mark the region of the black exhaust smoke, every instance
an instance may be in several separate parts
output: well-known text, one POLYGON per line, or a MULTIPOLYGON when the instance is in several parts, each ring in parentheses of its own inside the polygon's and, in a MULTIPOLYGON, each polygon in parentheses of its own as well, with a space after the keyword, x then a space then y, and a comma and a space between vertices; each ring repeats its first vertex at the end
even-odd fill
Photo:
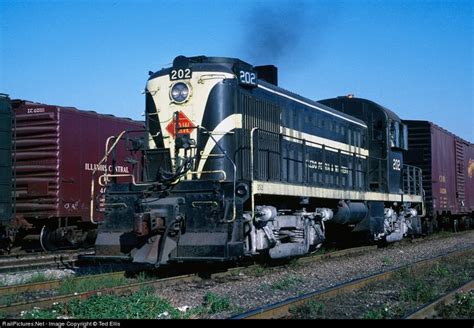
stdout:
POLYGON ((245 15, 242 20, 243 34, 239 49, 244 51, 240 57, 253 64, 264 64, 268 66, 255 66, 260 78, 276 85, 278 84, 277 69, 273 64, 281 68, 285 66, 285 71, 289 69, 301 69, 310 63, 314 63, 322 51, 322 37, 328 26, 337 18, 340 5, 332 2, 303 0, 295 1, 287 1, 277 0, 275 1, 257 2, 245 15))

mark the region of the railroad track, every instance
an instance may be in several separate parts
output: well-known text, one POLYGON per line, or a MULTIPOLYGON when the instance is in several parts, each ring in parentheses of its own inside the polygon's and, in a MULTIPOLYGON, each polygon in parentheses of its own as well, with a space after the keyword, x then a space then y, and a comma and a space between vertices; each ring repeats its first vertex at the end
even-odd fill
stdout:
MULTIPOLYGON (((11 294, 31 293, 34 292, 50 290, 59 288, 63 280, 59 279, 55 279, 46 281, 15 285, 5 286, 0 287, 0 297, 11 294)), ((90 281, 94 279, 105 279, 109 278, 111 279, 125 277, 126 273, 124 270, 115 272, 84 276, 72 278, 72 281, 77 283, 90 281)))
MULTIPOLYGON (((396 274, 405 269, 409 269, 415 271, 431 266, 446 258, 462 257, 472 251, 474 248, 468 247, 463 249, 406 265, 391 270, 352 280, 333 287, 316 291, 295 297, 276 303, 268 305, 231 317, 231 319, 275 319, 291 317, 290 309, 303 305, 310 301, 320 300, 332 298, 342 294, 346 294, 350 292, 358 290, 370 284, 380 281, 386 281, 390 279, 396 274)), ((431 306, 434 308, 438 305, 427 305, 430 309, 420 313, 431 313, 431 306)), ((421 315, 417 311, 411 315, 416 317, 421 315)), ((455 292, 449 294, 454 296, 455 292)))
MULTIPOLYGON (((144 287, 152 287, 156 289, 187 282, 198 282, 210 278, 214 279, 218 278, 222 278, 242 272, 250 272, 261 266, 258 264, 253 264, 248 266, 231 268, 225 271, 205 273, 198 273, 188 274, 171 277, 131 283, 124 285, 115 287, 57 296, 50 296, 29 301, 23 301, 5 305, 0 305, 0 313, 6 315, 13 316, 21 311, 30 310, 36 307, 43 308, 47 308, 59 303, 66 303, 76 299, 86 299, 92 296, 97 295, 117 294, 119 295, 132 293, 144 287)), ((55 289, 61 285, 61 280, 50 280, 52 281, 0 287, 0 297, 13 294, 29 293, 55 289)), ((377 246, 364 246, 325 253, 297 259, 296 261, 301 264, 313 261, 317 261, 362 253, 377 249, 377 246)), ((118 272, 92 275, 73 278, 74 281, 79 282, 91 281, 94 279, 111 279, 125 277, 127 273, 126 271, 120 271, 118 272)))
MULTIPOLYGON (((56 303, 66 303, 75 299, 86 299, 94 295, 117 294, 127 294, 147 286, 151 286, 155 288, 160 288, 185 282, 198 282, 208 278, 218 278, 240 273, 251 272, 257 268, 261 268, 259 264, 255 264, 242 267, 232 268, 222 272, 222 267, 220 272, 186 274, 162 279, 154 279, 143 282, 136 282, 111 288, 107 288, 79 293, 42 298, 35 299, 34 301, 23 301, 0 306, 0 313, 8 314, 10 316, 25 310, 30 310, 35 307, 43 308, 47 308, 56 303)), ((46 282, 21 285, 0 287, 0 297, 10 294, 33 293, 39 291, 54 289, 59 287, 61 283, 60 279, 46 282)), ((316 261, 368 252, 377 249, 377 246, 365 246, 329 252, 296 259, 296 262, 301 264, 316 261)), ((108 277, 111 279, 125 276, 126 271, 121 271, 99 275, 87 276, 73 278, 77 281, 86 281, 101 277, 108 277)))
POLYGON ((70 251, 68 252, 63 252, 47 254, 34 254, 11 256, 6 256, 0 257, 0 273, 7 273, 24 271, 42 268, 69 268, 74 267, 74 264, 84 255, 92 255, 94 251, 70 251))
POLYGON ((468 292, 474 289, 474 280, 471 280, 462 286, 453 290, 450 292, 440 297, 434 301, 430 303, 426 304, 409 315, 405 316, 405 319, 418 319, 433 318, 437 314, 439 309, 442 307, 453 303, 457 294, 464 292, 468 292))

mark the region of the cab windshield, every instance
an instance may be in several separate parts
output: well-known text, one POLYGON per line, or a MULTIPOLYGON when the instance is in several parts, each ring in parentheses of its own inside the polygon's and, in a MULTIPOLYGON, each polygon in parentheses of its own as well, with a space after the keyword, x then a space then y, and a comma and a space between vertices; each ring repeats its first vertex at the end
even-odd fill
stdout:
POLYGON ((389 139, 391 148, 397 148, 405 150, 407 150, 408 138, 407 126, 397 121, 391 121, 390 126, 390 137, 389 139))

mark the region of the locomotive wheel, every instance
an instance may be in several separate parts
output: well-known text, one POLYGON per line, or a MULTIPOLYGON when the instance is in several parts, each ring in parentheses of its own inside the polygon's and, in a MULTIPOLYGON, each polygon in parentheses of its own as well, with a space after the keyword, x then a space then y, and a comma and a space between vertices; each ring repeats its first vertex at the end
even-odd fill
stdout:
POLYGON ((54 251, 58 249, 58 248, 51 240, 51 231, 49 227, 45 226, 43 226, 43 227, 40 234, 40 242, 41 246, 44 251, 54 251))

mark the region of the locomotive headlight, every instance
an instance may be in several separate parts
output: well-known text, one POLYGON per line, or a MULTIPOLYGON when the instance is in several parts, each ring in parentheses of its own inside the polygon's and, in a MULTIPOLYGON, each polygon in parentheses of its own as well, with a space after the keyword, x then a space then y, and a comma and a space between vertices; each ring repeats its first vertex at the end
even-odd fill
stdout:
POLYGON ((170 90, 170 97, 174 102, 179 104, 183 103, 188 100, 189 97, 191 92, 190 91, 190 86, 187 84, 182 82, 178 82, 174 84, 173 84, 170 90))

